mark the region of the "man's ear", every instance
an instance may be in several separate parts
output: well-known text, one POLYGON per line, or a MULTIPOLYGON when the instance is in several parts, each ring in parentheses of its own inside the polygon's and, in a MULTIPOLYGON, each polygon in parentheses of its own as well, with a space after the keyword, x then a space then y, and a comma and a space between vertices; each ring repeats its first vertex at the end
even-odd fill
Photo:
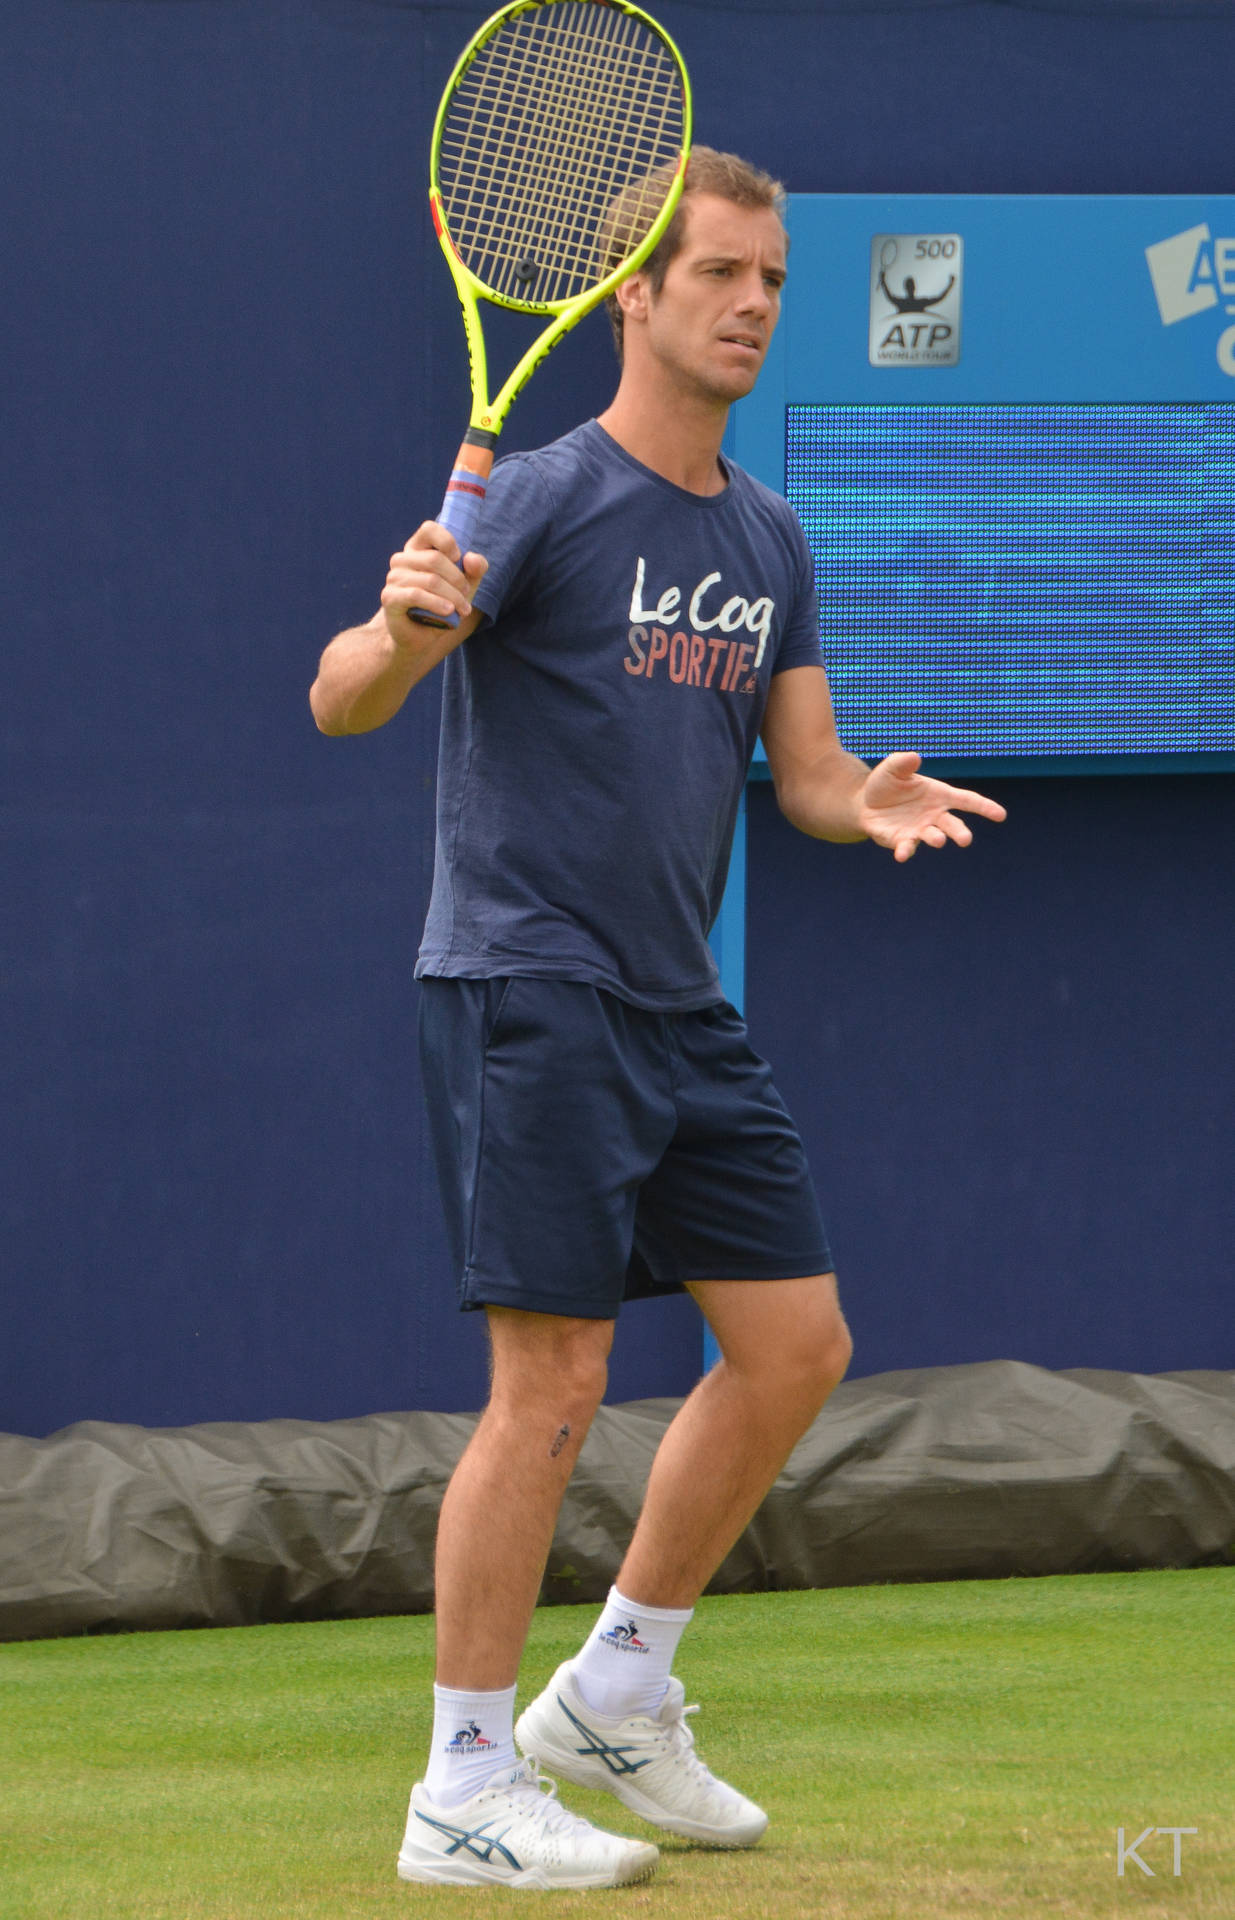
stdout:
POLYGON ((640 271, 623 281, 616 290, 615 296, 623 315, 624 321, 640 321, 646 318, 650 297, 650 291, 645 274, 640 271))

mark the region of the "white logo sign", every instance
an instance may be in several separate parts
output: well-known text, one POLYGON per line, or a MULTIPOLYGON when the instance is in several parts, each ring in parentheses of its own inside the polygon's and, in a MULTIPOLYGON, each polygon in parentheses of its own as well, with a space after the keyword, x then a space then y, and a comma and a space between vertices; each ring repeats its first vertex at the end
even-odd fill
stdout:
POLYGON ((872 238, 869 331, 869 363, 876 367, 908 366, 937 367, 957 365, 960 355, 961 289, 963 260, 963 242, 957 234, 877 234, 872 238))
MULTIPOLYGON (((1202 223, 1144 249, 1163 326, 1169 326, 1222 305, 1228 314, 1235 314, 1235 237, 1213 237, 1208 223, 1202 223)), ((1222 372, 1235 378, 1235 326, 1228 326, 1217 341, 1217 359, 1222 372)))

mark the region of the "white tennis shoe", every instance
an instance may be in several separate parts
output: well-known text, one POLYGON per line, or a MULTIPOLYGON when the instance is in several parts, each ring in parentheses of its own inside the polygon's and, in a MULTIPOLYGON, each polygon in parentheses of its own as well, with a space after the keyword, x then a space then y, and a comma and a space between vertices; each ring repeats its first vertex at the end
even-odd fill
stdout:
POLYGON ((412 1790, 406 1832, 396 1867, 402 1880, 433 1884, 494 1885, 533 1889, 581 1889, 632 1884, 649 1878, 660 1859, 655 1845, 609 1834, 559 1804, 554 1783, 543 1778, 534 1762, 525 1761, 492 1779, 470 1799, 449 1808, 438 1808, 419 1782, 412 1790))
POLYGON ((516 1722, 515 1738, 522 1751, 575 1785, 610 1790, 625 1807, 659 1828, 718 1847, 745 1847, 757 1842, 767 1827, 767 1816, 759 1807, 713 1775, 694 1751, 694 1737, 685 1717, 698 1709, 685 1706, 683 1684, 672 1678, 665 1698, 655 1715, 639 1714, 624 1718, 597 1714, 584 1703, 568 1662, 516 1722))

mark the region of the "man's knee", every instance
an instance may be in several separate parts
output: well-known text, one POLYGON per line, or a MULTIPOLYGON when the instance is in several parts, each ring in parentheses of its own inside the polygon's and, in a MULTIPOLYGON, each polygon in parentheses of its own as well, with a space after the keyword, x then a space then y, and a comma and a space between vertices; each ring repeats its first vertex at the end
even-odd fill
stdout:
POLYGON ((852 1355, 852 1340, 839 1303, 834 1276, 829 1274, 803 1281, 751 1283, 741 1296, 716 1296, 712 1287, 705 1290, 712 1298, 700 1303, 713 1309, 718 1340, 726 1362, 760 1395, 779 1405, 804 1425, 809 1425, 846 1372, 852 1355))
POLYGON ((852 1339, 838 1307, 835 1314, 800 1329, 797 1337, 779 1356, 778 1380, 774 1390, 789 1404, 797 1405, 802 1423, 809 1426, 846 1373, 852 1354, 852 1339))
POLYGON ((827 1276, 828 1283, 821 1295, 817 1314, 812 1317, 807 1352, 819 1389, 821 1403, 842 1380, 848 1368, 853 1353, 853 1342, 839 1302, 834 1276, 827 1276))
POLYGON ((822 1332, 816 1351, 816 1363, 819 1381, 823 1387, 825 1397, 840 1383, 848 1369, 853 1354, 853 1341, 846 1322, 838 1306, 830 1323, 822 1332))
POLYGON ((492 1403, 518 1408, 546 1408, 560 1415, 563 1422, 590 1421, 605 1392, 608 1375, 608 1357, 614 1334, 614 1322, 524 1312, 511 1309, 490 1309, 488 1315, 492 1352, 492 1403))

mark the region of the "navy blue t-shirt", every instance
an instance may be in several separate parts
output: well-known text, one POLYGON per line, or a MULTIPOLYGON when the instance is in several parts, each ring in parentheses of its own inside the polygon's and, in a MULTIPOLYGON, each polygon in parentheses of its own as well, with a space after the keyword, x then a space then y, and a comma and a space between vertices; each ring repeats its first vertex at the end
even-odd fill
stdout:
POLYGON ((722 899, 739 799, 775 671, 822 663, 811 559, 802 530, 786 501, 728 462, 726 489, 703 498, 669 483, 625 453, 594 420, 543 449, 496 463, 475 545, 491 562, 474 603, 488 618, 444 663, 435 875, 417 975, 480 978, 521 975, 591 982, 642 1008, 684 1011, 722 999, 707 936, 722 899))

